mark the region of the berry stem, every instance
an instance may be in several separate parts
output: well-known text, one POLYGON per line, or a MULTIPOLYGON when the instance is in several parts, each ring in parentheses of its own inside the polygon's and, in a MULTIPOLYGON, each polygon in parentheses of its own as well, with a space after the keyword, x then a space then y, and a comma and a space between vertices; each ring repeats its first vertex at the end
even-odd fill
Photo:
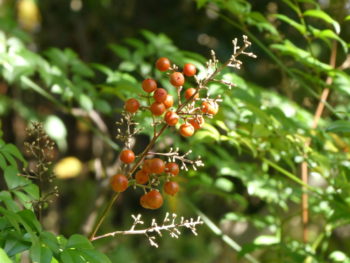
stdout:
POLYGON ((118 193, 117 191, 110 200, 106 207, 103 211, 98 221, 91 232, 90 236, 89 234, 89 239, 90 241, 94 240, 94 238, 98 230, 108 214, 112 207, 115 201, 117 200, 120 195, 119 191, 118 193))

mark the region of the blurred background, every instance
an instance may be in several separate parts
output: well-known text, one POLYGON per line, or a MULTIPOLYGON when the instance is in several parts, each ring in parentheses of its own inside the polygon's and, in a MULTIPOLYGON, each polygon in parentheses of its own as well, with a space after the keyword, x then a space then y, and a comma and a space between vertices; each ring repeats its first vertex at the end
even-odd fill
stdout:
MULTIPOLYGON (((108 186, 108 179, 119 169, 118 154, 122 146, 116 138, 117 130, 116 122, 120 119, 124 100, 140 95, 142 79, 156 77, 164 88, 175 94, 165 75, 155 70, 154 63, 159 56, 166 56, 179 66, 191 61, 202 73, 212 48, 215 52, 222 63, 232 55, 232 40, 237 37, 240 44, 245 33, 253 44, 250 49, 258 58, 241 57, 243 64, 240 70, 224 70, 221 77, 238 85, 231 90, 222 85, 210 85, 211 94, 223 96, 219 114, 191 139, 180 138, 174 130, 169 130, 155 147, 157 151, 167 152, 175 144, 183 153, 192 150, 191 159, 201 156, 206 166, 196 171, 182 171, 180 177, 181 190, 176 197, 166 197, 164 206, 156 211, 147 211, 139 205, 140 190, 129 189, 122 196, 102 227, 100 233, 129 228, 132 223, 131 215, 141 213, 148 224, 153 217, 161 221, 167 211, 190 218, 201 214, 206 224, 199 227, 196 237, 185 229, 178 239, 172 239, 166 233, 158 239, 159 249, 151 248, 146 236, 123 236, 101 240, 94 243, 97 248, 108 255, 113 262, 177 262, 192 263, 219 262, 300 262, 309 256, 312 262, 348 262, 350 229, 348 223, 349 135, 332 124, 336 121, 348 120, 350 80, 347 57, 350 34, 349 20, 350 6, 348 1, 335 1, 207 0, 149 1, 131 0, 52 0, 48 1, 22 0, 0 0, 0 115, 4 141, 15 143, 30 161, 32 157, 23 152, 23 144, 26 139, 25 127, 32 121, 42 121, 47 133, 56 143, 53 160, 53 168, 57 178, 46 190, 58 185, 59 194, 45 211, 43 223, 46 229, 67 236, 77 233, 87 234, 91 230, 96 214, 112 194, 108 186), (310 184, 323 190, 330 200, 311 193, 310 204, 309 244, 303 244, 300 213, 301 185, 289 177, 299 178, 299 164, 304 160, 305 152, 309 153, 310 184), (318 129, 310 130, 313 115, 328 75, 333 78, 332 92, 318 129), (335 55, 337 70, 328 66, 334 40, 337 44, 335 55), (338 214, 333 210, 334 198, 344 204, 338 214), (313 141, 311 149, 306 149, 304 145, 309 136, 313 141), (321 10, 321 13, 304 13, 308 10, 321 10), (339 189, 343 189, 336 198, 332 196, 339 189)), ((152 128, 146 125, 152 121, 148 113, 138 115, 138 121, 146 129, 134 139, 134 151, 139 154, 150 140, 152 128)))

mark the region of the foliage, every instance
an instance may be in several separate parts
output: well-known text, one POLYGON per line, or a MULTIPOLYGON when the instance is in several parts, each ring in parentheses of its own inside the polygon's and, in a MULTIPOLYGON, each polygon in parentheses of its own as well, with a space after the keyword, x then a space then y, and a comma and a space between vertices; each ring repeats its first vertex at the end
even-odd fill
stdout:
MULTIPOLYGON (((215 25, 212 33, 220 43, 216 51, 221 56, 233 53, 222 43, 242 34, 248 35, 258 59, 251 61, 243 60, 242 72, 223 71, 221 76, 224 81, 235 84, 231 89, 220 83, 213 83, 209 86, 212 96, 222 96, 220 112, 190 139, 182 139, 165 132, 162 144, 157 145, 157 151, 167 151, 175 144, 185 153, 189 150, 201 155, 206 167, 182 176, 181 186, 185 189, 178 197, 167 200, 164 210, 192 216, 197 212, 209 229, 199 228, 197 238, 183 236, 179 241, 169 240, 164 236, 159 244, 161 252, 151 252, 147 240, 138 242, 138 255, 131 256, 136 250, 135 239, 122 237, 92 243, 80 233, 88 234, 93 216, 102 207, 94 200, 107 200, 112 197, 106 183, 116 170, 115 162, 121 147, 114 139, 114 122, 120 119, 123 101, 140 93, 141 80, 154 75, 165 89, 171 90, 168 77, 154 70, 154 60, 165 55, 176 64, 193 63, 203 75, 205 58, 196 52, 184 51, 176 46, 185 46, 177 37, 171 38, 154 30, 141 30, 138 36, 127 37, 105 47, 100 45, 98 50, 109 50, 108 56, 93 63, 86 62, 71 48, 54 47, 44 50, 32 45, 43 40, 36 39, 31 31, 41 21, 36 17, 29 26, 20 28, 16 21, 16 11, 21 18, 21 9, 16 10, 10 0, 0 4, 0 110, 3 133, 0 142, 0 166, 3 180, 0 195, 0 262, 19 262, 27 250, 32 262, 149 262, 153 261, 200 262, 225 262, 219 254, 238 262, 350 262, 348 247, 350 201, 347 193, 350 188, 349 175, 349 88, 350 84, 348 52, 350 40, 347 30, 349 19, 346 9, 346 1, 329 1, 328 6, 316 0, 289 0, 265 2, 241 0, 196 0, 199 23, 215 25), (21 127, 34 120, 42 121, 47 134, 57 143, 59 152, 54 152, 55 162, 65 156, 76 156, 83 164, 74 179, 55 179, 61 195, 44 204, 42 221, 35 204, 51 191, 49 185, 42 187, 30 177, 33 163, 32 157, 22 153, 25 136, 21 132, 21 127), (302 242, 302 225, 300 219, 302 193, 307 193, 309 198, 309 239, 307 243, 302 242), (323 101, 325 109, 317 126, 313 126, 315 112, 324 90, 329 88, 329 98, 323 101), (300 166, 305 161, 309 168, 309 185, 300 179, 300 166), (13 129, 7 124, 17 119, 13 136, 9 136, 13 129), (50 224, 49 216, 54 214, 61 219, 50 224), (206 13, 211 15, 211 19, 201 19, 206 13)), ((129 227, 130 215, 141 213, 132 194, 125 193, 125 197, 118 203, 118 213, 110 215, 102 229, 109 232, 129 227)), ((153 134, 149 115, 143 114, 138 118, 144 134, 134 138, 134 149, 137 154, 153 134)), ((110 18, 112 1, 88 2, 87 7, 110 18)), ((142 218, 153 218, 159 215, 145 213, 142 218)), ((41 3, 39 7, 46 11, 47 4, 41 3)), ((208 44, 215 37, 206 36, 208 44)), ((37 35, 45 35, 44 30, 37 35)))

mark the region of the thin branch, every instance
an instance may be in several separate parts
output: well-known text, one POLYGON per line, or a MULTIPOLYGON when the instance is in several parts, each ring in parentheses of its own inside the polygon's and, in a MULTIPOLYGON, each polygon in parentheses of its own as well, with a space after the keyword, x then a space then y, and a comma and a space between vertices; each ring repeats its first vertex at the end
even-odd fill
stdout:
MULTIPOLYGON (((327 86, 323 90, 316 110, 314 116, 312 124, 310 129, 316 129, 325 107, 325 104, 329 95, 330 90, 329 87, 332 83, 333 79, 328 75, 326 82, 327 86)), ((307 225, 309 221, 308 200, 308 194, 305 190, 307 189, 303 185, 302 204, 302 212, 303 234, 303 239, 304 243, 308 243, 308 232, 307 225)), ((306 161, 301 162, 301 177, 304 184, 308 186, 308 165, 306 161)), ((331 52, 330 63, 329 63, 332 68, 335 68, 336 63, 337 47, 337 42, 333 40, 333 44, 331 52)), ((311 137, 305 143, 305 148, 309 147, 311 143, 311 137)), ((304 155, 304 159, 308 158, 304 155)))

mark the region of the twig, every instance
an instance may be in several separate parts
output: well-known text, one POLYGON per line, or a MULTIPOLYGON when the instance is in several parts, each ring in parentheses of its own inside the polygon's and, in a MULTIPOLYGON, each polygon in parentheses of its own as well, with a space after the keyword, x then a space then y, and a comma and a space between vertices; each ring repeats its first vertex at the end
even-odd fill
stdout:
POLYGON ((173 213, 170 219, 170 214, 167 212, 161 225, 158 225, 155 219, 153 219, 150 227, 144 229, 136 230, 135 229, 137 225, 142 225, 145 223, 141 219, 141 214, 136 216, 132 215, 134 222, 129 230, 120 231, 116 231, 105 234, 92 238, 91 241, 93 241, 104 238, 110 237, 114 237, 118 235, 146 235, 152 247, 153 246, 158 247, 158 245, 155 240, 155 236, 151 233, 155 233, 162 237, 162 231, 168 231, 172 238, 178 238, 181 233, 178 228, 184 227, 190 229, 193 234, 197 236, 196 226, 204 223, 199 216, 196 221, 192 218, 188 219, 180 218, 180 221, 177 222, 177 215, 173 213))
MULTIPOLYGON (((325 107, 325 104, 329 95, 329 91, 330 91, 329 87, 332 83, 333 79, 328 75, 326 82, 327 86, 323 90, 316 110, 314 116, 312 124, 310 129, 316 129, 325 107)), ((308 200, 308 194, 305 186, 303 186, 302 203, 302 212, 303 234, 303 242, 306 243, 308 242, 308 234, 307 225, 309 221, 308 200)), ((306 161, 301 162, 301 177, 304 184, 307 185, 308 183, 308 165, 306 161)), ((336 62, 337 46, 337 42, 333 40, 333 44, 331 52, 330 63, 329 63, 332 68, 335 68, 336 62)), ((309 147, 311 143, 311 137, 305 141, 305 148, 309 147)), ((305 154, 304 161, 307 157, 305 154)))

